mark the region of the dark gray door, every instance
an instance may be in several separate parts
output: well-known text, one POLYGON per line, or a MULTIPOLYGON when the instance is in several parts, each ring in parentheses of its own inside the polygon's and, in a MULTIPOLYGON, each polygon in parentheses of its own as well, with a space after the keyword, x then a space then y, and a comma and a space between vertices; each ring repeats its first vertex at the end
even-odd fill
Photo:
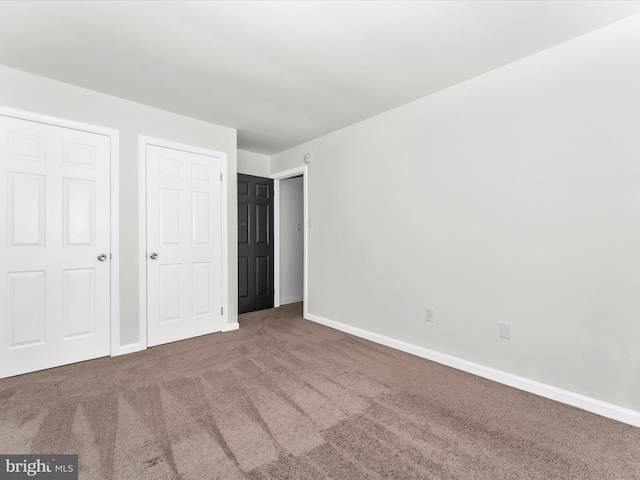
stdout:
POLYGON ((273 204, 273 180, 249 175, 238 174, 238 314, 258 310, 272 308, 274 304, 274 289, 273 204))

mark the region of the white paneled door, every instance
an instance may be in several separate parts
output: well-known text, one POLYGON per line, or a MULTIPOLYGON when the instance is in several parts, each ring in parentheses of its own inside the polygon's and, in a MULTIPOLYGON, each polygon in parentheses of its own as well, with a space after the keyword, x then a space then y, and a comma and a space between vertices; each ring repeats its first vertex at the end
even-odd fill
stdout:
POLYGON ((148 345, 153 346, 222 330, 221 293, 222 282, 221 269, 221 188, 220 184, 221 158, 152 145, 146 145, 147 200, 147 291, 148 345))
POLYGON ((0 226, 2 233, 0 240, 0 378, 109 355, 110 345, 110 137, 52 125, 0 115, 0 226))

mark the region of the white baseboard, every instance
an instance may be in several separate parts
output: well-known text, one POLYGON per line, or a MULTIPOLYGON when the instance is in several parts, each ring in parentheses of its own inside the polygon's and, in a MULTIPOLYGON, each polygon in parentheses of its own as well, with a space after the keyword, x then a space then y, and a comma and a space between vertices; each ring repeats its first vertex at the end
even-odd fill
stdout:
POLYGON ((288 304, 295 303, 303 301, 303 297, 295 297, 297 298, 282 300, 281 298, 280 305, 284 305, 288 304))
MULTIPOLYGON (((115 351, 112 351, 111 356, 113 357, 145 350, 147 347, 138 341, 137 343, 134 343, 121 346, 115 351)), ((227 332, 239 329, 239 322, 234 323, 223 326, 221 332, 227 332)))
POLYGON ((112 357, 136 352, 141 351, 146 349, 146 346, 145 346, 139 342, 134 343, 120 346, 116 351, 112 351, 111 354, 112 357))
POLYGON ((321 317, 307 312, 304 318, 319 324, 411 354, 469 373, 524 391, 566 404, 640 428, 640 412, 622 407, 569 391, 565 390, 462 359, 365 330, 321 317))
POLYGON ((225 332, 227 332, 239 329, 239 323, 237 322, 229 324, 228 324, 224 326, 223 327, 221 331, 224 333, 225 332))

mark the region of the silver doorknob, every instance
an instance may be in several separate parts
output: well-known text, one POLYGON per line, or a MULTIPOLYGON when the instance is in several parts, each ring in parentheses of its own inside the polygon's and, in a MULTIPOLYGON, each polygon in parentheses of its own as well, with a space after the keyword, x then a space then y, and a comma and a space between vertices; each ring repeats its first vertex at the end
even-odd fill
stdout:
POLYGON ((98 255, 97 259, 100 261, 105 261, 107 259, 107 255, 105 254, 102 254, 98 255))
POLYGON ((149 255, 150 258, 155 260, 156 259, 158 258, 158 254, 154 252, 149 255))

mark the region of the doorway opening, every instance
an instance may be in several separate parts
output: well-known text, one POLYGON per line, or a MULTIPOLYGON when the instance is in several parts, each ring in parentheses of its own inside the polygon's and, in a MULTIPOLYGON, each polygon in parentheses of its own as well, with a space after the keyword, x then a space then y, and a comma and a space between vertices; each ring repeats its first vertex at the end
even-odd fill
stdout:
POLYGON ((308 205, 308 171, 306 165, 273 174, 275 198, 274 205, 274 307, 299 301, 303 301, 303 317, 307 318, 307 308, 309 287, 308 278, 308 242, 309 238, 308 205))

